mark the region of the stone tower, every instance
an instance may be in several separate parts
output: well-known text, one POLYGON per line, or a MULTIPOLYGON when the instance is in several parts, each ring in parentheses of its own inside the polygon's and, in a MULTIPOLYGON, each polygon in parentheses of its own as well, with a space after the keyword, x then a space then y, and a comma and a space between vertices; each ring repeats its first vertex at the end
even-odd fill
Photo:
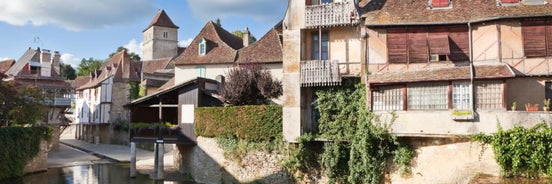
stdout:
POLYGON ((142 60, 149 60, 163 58, 168 58, 173 57, 177 55, 178 47, 178 29, 179 27, 174 24, 165 12, 164 10, 160 10, 146 29, 143 30, 143 41, 142 45, 143 47, 142 60))

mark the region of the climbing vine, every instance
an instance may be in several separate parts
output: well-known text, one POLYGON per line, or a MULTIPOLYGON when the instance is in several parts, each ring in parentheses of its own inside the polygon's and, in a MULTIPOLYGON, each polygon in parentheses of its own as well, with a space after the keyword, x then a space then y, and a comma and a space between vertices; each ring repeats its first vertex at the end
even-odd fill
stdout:
MULTIPOLYGON (((325 142, 323 148, 319 161, 325 173, 329 179, 329 183, 381 183, 384 170, 388 167, 388 159, 393 159, 394 163, 402 167, 402 173, 408 174, 409 170, 410 162, 414 155, 414 151, 409 147, 401 142, 393 135, 389 131, 389 124, 396 118, 393 112, 391 122, 384 123, 380 120, 379 116, 367 110, 365 96, 365 89, 363 85, 359 83, 358 79, 350 79, 343 81, 343 86, 316 89, 315 94, 317 98, 316 102, 313 104, 313 108, 318 110, 318 122, 319 124, 317 137, 325 139, 330 141, 325 142)), ((308 160, 304 158, 300 159, 294 156, 303 156, 306 154, 290 154, 290 160, 308 160)))
POLYGON ((543 123, 541 123, 531 128, 526 128, 519 126, 504 131, 500 125, 498 125, 498 131, 492 135, 478 134, 472 136, 472 141, 477 141, 491 145, 495 154, 495 159, 500 166, 502 174, 507 177, 514 176, 523 176, 531 178, 535 178, 542 174, 546 174, 548 177, 552 177, 552 143, 552 128, 543 123))

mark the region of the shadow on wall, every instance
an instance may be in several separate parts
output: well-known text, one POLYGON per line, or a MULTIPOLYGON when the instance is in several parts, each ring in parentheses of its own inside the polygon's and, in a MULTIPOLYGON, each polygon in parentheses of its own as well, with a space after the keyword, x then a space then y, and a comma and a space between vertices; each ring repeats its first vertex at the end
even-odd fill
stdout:
POLYGON ((281 160, 278 156, 258 153, 253 154, 249 153, 249 155, 243 158, 241 162, 225 159, 223 151, 218 145, 214 139, 208 138, 198 137, 198 145, 176 145, 175 155, 174 159, 175 165, 181 172, 188 174, 197 182, 202 183, 265 183, 282 184, 293 183, 289 175, 280 165, 281 160))

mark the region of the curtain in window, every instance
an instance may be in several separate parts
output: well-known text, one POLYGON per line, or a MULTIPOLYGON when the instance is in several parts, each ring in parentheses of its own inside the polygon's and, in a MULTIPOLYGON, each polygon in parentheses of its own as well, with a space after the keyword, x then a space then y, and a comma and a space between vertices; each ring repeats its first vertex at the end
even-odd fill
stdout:
POLYGON ((463 110, 467 109, 471 109, 471 103, 470 82, 453 82, 452 85, 452 101, 453 109, 463 110))

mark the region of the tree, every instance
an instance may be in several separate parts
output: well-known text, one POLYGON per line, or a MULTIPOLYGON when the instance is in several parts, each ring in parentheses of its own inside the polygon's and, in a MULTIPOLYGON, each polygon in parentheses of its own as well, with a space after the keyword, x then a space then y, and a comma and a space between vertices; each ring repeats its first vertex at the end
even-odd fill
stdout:
POLYGON ((282 86, 281 81, 272 78, 270 71, 264 69, 258 64, 246 64, 230 69, 226 76, 227 81, 219 92, 221 96, 225 99, 225 103, 232 105, 253 105, 268 104, 271 99, 280 97, 282 94, 282 86))
POLYGON ((38 120, 43 119, 45 112, 45 108, 43 104, 44 98, 41 92, 37 87, 25 85, 19 85, 12 81, 5 82, 0 80, 0 127, 18 125, 36 125, 38 120))
POLYGON ((76 72, 74 68, 70 65, 69 64, 65 64, 61 63, 60 71, 61 75, 64 79, 65 80, 74 80, 76 77, 76 72))
MULTIPOLYGON (((234 30, 236 31, 231 32, 235 35, 241 38, 243 38, 243 32, 240 30, 234 30)), ((249 43, 253 43, 257 41, 256 37, 252 35, 250 35, 249 39, 249 43)))
POLYGON ((221 21, 218 17, 215 21, 215 24, 219 26, 220 27, 222 27, 221 22, 221 21))
MULTIPOLYGON (((141 59, 141 57, 137 54, 133 52, 131 52, 130 54, 129 52, 130 59, 133 61, 140 61, 141 59)), ((115 54, 123 50, 124 48, 125 50, 125 48, 121 46, 119 47, 118 47, 116 52, 109 54, 109 58, 110 58, 115 54)))
POLYGON ((78 72, 77 73, 78 76, 86 76, 90 74, 90 73, 99 69, 100 69, 104 62, 103 60, 95 60, 95 59, 91 57, 88 59, 82 59, 80 64, 77 67, 78 72))

